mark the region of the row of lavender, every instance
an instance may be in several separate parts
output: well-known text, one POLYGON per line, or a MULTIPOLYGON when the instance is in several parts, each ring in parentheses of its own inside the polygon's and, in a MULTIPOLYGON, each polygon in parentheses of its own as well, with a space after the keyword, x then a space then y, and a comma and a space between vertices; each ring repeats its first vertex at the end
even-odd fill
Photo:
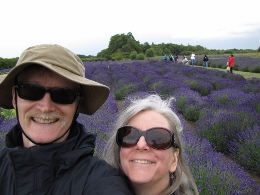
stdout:
MULTIPOLYGON (((239 165, 230 160, 226 159, 222 153, 218 153, 207 139, 205 139, 193 133, 186 124, 185 120, 182 115, 179 115, 185 126, 185 131, 182 137, 185 144, 186 153, 185 154, 199 188, 200 194, 260 194, 260 189, 254 181, 245 173, 243 168, 239 165)), ((145 64, 137 62, 129 64, 107 63, 102 62, 91 63, 86 63, 88 76, 111 87, 113 96, 110 96, 109 100, 105 105, 106 111, 110 102, 113 111, 105 112, 103 107, 96 114, 104 114, 102 118, 102 123, 106 123, 107 128, 98 136, 98 143, 103 144, 97 148, 103 147, 105 136, 109 135, 109 129, 114 127, 112 125, 117 114, 117 110, 115 100, 113 97, 116 93, 121 94, 117 91, 127 94, 133 93, 140 96, 145 94, 149 91, 155 91, 165 95, 170 94, 170 89, 166 90, 159 86, 156 81, 164 83, 166 86, 169 85, 163 77, 168 71, 159 70, 159 67, 164 65, 155 63, 156 67, 152 66, 151 61, 149 64, 151 71, 141 74, 143 67, 145 64), (160 78, 156 79, 156 74, 154 70, 156 70, 162 74, 160 78), (137 72, 129 71, 131 69, 135 69, 133 64, 137 64, 137 72), (148 77, 153 76, 150 80, 151 86, 148 83, 148 77), (138 71, 140 74, 141 78, 138 78, 138 71), (146 84, 141 81, 146 80, 146 84), (110 117, 112 112, 114 117, 110 117), (104 121, 108 118, 108 122, 104 121)), ((193 96, 189 95, 190 101, 199 97, 200 96, 197 92, 193 92, 193 96)), ((176 104, 172 106, 176 112, 180 111, 176 104)), ((85 124, 87 126, 92 123, 90 118, 85 124)), ((179 89, 177 84, 172 84, 176 87, 171 88, 171 90, 174 88, 179 89)), ((189 91, 192 94, 191 90, 186 86, 185 90, 189 91)), ((180 89, 186 85, 180 83, 180 89)), ((98 151, 102 151, 102 149, 98 149, 98 151)), ((101 127, 98 128, 100 132, 101 127)), ((179 90, 180 93, 183 90, 179 90)))

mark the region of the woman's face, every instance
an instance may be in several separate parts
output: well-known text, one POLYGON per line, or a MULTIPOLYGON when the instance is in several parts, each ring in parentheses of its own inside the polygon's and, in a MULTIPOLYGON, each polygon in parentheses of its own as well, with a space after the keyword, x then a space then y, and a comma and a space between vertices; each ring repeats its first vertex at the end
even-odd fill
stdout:
MULTIPOLYGON (((135 146, 128 148, 121 148, 120 153, 120 159, 122 168, 127 176, 130 180, 134 188, 141 185, 151 186, 159 188, 166 189, 169 185, 169 173, 173 172, 176 170, 178 159, 178 151, 173 153, 173 148, 171 147, 165 150, 157 150, 150 147, 146 142, 144 136, 141 136, 139 140, 135 146)), ((170 129, 169 123, 164 116, 152 110, 148 110, 146 111, 142 111, 136 115, 129 121, 128 125, 138 128, 140 130, 144 131, 153 127, 162 127, 170 129)))

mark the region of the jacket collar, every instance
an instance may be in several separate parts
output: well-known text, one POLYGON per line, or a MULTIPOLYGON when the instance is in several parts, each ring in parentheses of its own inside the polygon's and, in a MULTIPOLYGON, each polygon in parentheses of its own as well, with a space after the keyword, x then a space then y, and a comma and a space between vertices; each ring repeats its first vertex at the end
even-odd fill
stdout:
POLYGON ((42 146, 34 146, 29 148, 25 148, 21 147, 21 133, 19 133, 19 127, 15 126, 8 134, 5 142, 9 144, 5 148, 9 153, 9 157, 12 162, 14 168, 17 175, 23 175, 24 171, 26 172, 25 175, 31 172, 34 172, 35 167, 41 167, 41 173, 45 172, 44 176, 42 174, 41 177, 45 177, 48 182, 48 178, 59 177, 63 172, 72 167, 78 162, 78 160, 84 156, 90 155, 92 156, 94 152, 96 134, 87 132, 83 125, 76 122, 73 126, 69 136, 67 140, 63 142, 42 146))

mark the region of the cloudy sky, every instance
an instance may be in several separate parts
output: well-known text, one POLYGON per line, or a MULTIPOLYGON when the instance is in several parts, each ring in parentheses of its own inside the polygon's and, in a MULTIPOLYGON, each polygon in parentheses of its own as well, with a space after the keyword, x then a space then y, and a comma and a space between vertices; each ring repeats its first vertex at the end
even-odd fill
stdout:
POLYGON ((0 16, 1 27, 0 34, 0 57, 5 58, 19 57, 22 51, 33 45, 48 43, 52 43, 59 44, 68 48, 77 54, 91 55, 95 55, 102 50, 107 48, 109 43, 110 37, 119 34, 126 34, 131 31, 137 41, 159 44, 161 42, 188 45, 200 45, 209 49, 258 49, 260 45, 260 26, 259 7, 254 0, 241 1, 233 0, 181 0, 177 1, 173 0, 133 0, 129 1, 121 0, 46 0, 42 1, 32 0, 1 0, 0 5, 1 9, 0 16))

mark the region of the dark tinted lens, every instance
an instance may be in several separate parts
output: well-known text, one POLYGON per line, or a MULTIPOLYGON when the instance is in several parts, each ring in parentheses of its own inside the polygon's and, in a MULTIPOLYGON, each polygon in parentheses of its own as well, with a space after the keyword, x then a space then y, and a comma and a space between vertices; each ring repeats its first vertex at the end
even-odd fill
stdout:
POLYGON ((124 126, 126 127, 120 127, 122 128, 118 129, 117 136, 117 142, 120 147, 130 147, 135 146, 138 141, 140 137, 139 131, 134 128, 129 126, 124 126))
POLYGON ((20 98, 27 100, 34 100, 34 101, 42 99, 45 93, 45 90, 44 89, 37 86, 29 85, 22 85, 18 87, 18 94, 20 98))
POLYGON ((165 129, 159 128, 154 128, 156 129, 151 129, 147 131, 146 136, 146 140, 149 146, 150 145, 152 148, 157 149, 166 149, 170 147, 171 145, 171 141, 172 141, 170 132, 165 129))
POLYGON ((68 89, 53 89, 51 92, 51 97, 54 102, 61 104, 70 104, 74 102, 77 96, 75 91, 68 89))
POLYGON ((51 97, 52 101, 59 104, 70 104, 74 102, 77 97, 77 93, 74 91, 70 89, 64 88, 46 88, 41 86, 30 84, 26 84, 22 85, 19 85, 17 89, 19 97, 26 100, 30 100, 34 101, 41 100, 44 96, 46 92, 49 92, 51 97))

